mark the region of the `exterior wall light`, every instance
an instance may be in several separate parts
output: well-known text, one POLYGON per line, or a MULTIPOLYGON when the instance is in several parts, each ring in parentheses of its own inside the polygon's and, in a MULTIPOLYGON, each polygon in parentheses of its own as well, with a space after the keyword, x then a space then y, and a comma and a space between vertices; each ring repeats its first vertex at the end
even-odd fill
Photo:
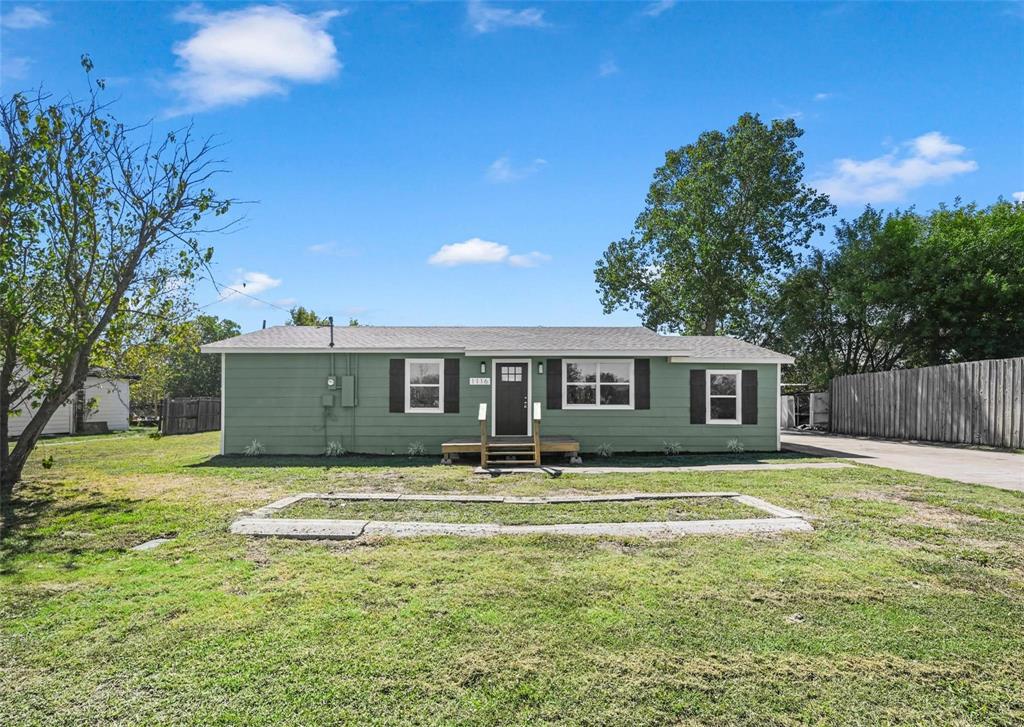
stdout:
POLYGON ((485 361, 481 361, 480 364, 480 373, 482 374, 486 374, 487 369, 485 361))
POLYGON ((538 362, 538 374, 544 374, 544 363, 542 362, 538 362))

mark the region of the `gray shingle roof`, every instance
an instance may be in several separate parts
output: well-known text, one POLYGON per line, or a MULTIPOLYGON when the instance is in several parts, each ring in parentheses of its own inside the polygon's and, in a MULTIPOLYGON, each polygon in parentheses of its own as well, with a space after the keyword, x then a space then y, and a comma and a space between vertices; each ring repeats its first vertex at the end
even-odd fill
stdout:
MULTIPOLYGON (((563 355, 609 355, 622 354, 680 356, 694 359, 745 362, 790 363, 790 357, 730 337, 661 335, 642 327, 433 327, 335 326, 334 331, 335 352, 457 352, 471 355, 526 354, 563 355)), ((302 351, 327 351, 330 339, 329 327, 275 326, 202 346, 202 351, 208 353, 302 351)))

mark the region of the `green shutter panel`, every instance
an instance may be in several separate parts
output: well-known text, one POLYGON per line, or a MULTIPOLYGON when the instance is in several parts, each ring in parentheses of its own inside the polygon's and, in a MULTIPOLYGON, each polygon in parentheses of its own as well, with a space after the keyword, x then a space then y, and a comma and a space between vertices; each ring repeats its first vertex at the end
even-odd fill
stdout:
POLYGON ((405 407, 405 359, 390 359, 389 374, 389 412, 394 413, 404 413, 405 407))
POLYGON ((547 359, 546 365, 547 369, 547 409, 562 409, 562 359, 547 359))
POLYGON ((459 413, 459 386, 460 382, 459 377, 460 363, 459 359, 444 359, 444 413, 459 413))
POLYGON ((706 370, 690 370, 690 424, 706 424, 706 370))
POLYGON ((634 403, 635 409, 644 410, 650 409, 650 359, 636 359, 634 362, 634 374, 635 380, 634 403))
POLYGON ((742 404, 742 413, 741 420, 742 424, 758 424, 758 374, 757 370, 743 370, 741 378, 742 404))

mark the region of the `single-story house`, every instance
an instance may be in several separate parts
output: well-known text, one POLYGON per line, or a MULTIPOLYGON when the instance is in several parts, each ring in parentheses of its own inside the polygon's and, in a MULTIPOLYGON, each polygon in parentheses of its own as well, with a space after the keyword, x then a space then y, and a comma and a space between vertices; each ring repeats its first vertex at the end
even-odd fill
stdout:
POLYGON ((202 352, 221 355, 222 385, 221 452, 238 454, 256 440, 268 454, 321 454, 333 443, 348 452, 398 454, 420 449, 427 453, 480 453, 481 447, 505 447, 509 455, 539 436, 548 452, 593 452, 604 446, 618 453, 663 451, 667 443, 689 452, 724 451, 739 444, 747 451, 779 449, 779 369, 793 358, 729 337, 661 335, 641 327, 324 327, 276 326, 205 345, 202 352))
MULTIPOLYGON (((88 376, 82 388, 56 410, 44 427, 42 435, 59 435, 123 431, 129 428, 130 395, 129 382, 136 376, 114 376, 97 372, 88 376)), ((13 437, 20 436, 30 420, 35 409, 26 405, 19 408, 9 419, 9 434, 13 437)))

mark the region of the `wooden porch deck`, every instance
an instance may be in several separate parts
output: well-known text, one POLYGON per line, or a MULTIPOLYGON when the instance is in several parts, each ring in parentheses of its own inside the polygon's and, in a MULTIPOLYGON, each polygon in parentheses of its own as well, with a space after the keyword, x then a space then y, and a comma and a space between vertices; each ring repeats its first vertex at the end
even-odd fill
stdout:
POLYGON ((491 436, 488 431, 487 404, 483 402, 479 406, 478 419, 480 427, 480 437, 471 436, 454 438, 442 443, 443 463, 450 464, 452 455, 464 453, 475 453, 479 455, 481 467, 486 468, 496 465, 525 465, 540 466, 543 453, 564 453, 570 455, 573 461, 579 461, 580 443, 571 437, 563 435, 541 436, 541 402, 533 402, 533 435, 510 435, 491 436))
MULTIPOLYGON (((540 436, 540 447, 542 453, 578 453, 580 449, 580 443, 572 437, 560 435, 540 436)), ((481 441, 479 437, 458 437, 442 442, 442 450, 443 454, 464 453, 479 453, 481 449, 481 441)), ((487 444, 493 446, 497 445, 520 446, 529 447, 533 445, 533 439, 529 436, 512 436, 504 435, 500 436, 487 437, 487 444)))

